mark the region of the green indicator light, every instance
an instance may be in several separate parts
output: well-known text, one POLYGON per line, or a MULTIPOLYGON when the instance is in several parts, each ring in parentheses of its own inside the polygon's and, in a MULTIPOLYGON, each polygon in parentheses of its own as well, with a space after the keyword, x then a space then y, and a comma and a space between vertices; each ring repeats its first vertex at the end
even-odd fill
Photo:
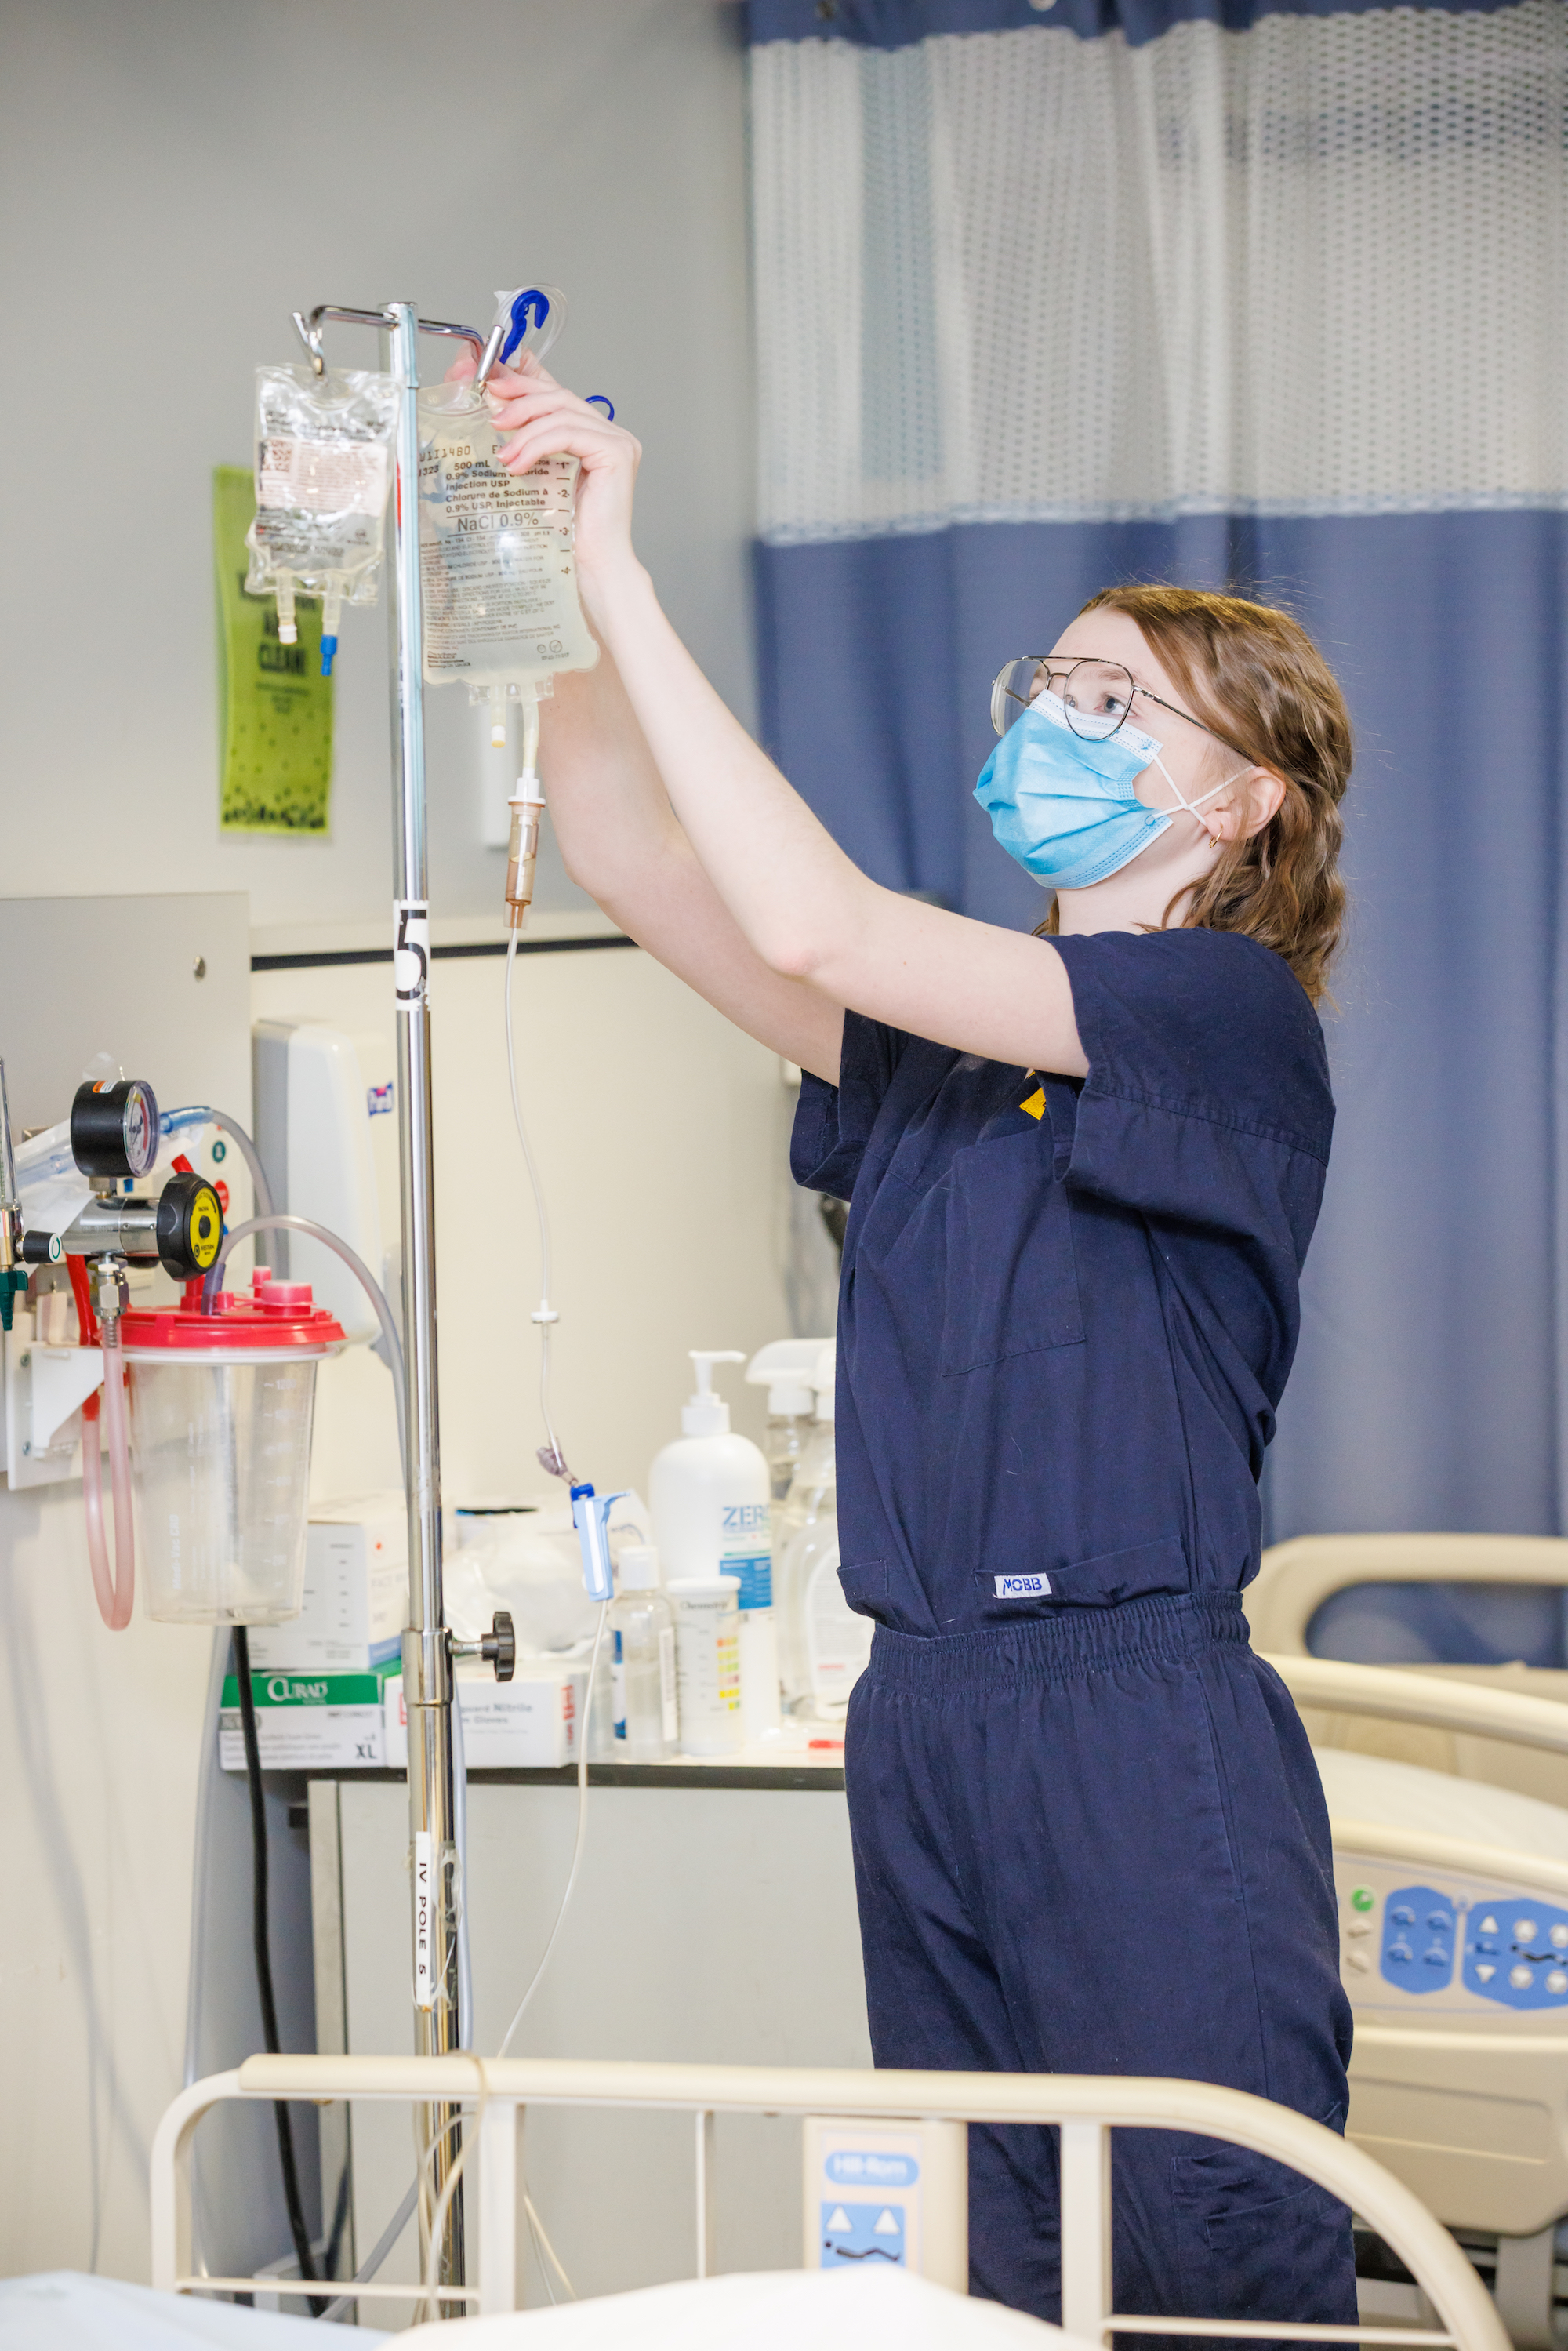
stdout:
POLYGON ((1352 1907, 1358 1911, 1364 1912, 1375 1907, 1376 1896, 1367 1887, 1356 1887, 1351 1895, 1352 1907))

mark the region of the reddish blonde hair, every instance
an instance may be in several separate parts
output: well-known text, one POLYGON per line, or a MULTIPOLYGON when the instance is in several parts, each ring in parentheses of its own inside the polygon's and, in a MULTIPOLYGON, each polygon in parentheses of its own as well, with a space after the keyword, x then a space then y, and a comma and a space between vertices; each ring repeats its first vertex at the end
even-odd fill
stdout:
POLYGON ((1259 832, 1227 845, 1210 872, 1186 898, 1180 926, 1239 932, 1281 954, 1314 1003, 1322 997, 1344 922, 1346 893, 1337 866, 1343 834, 1340 810, 1354 759, 1351 725, 1342 693, 1324 659, 1301 625, 1283 611, 1214 591, 1134 584, 1103 590, 1082 609, 1116 611, 1133 620, 1197 716, 1249 762, 1271 770, 1287 788, 1280 810, 1259 832))

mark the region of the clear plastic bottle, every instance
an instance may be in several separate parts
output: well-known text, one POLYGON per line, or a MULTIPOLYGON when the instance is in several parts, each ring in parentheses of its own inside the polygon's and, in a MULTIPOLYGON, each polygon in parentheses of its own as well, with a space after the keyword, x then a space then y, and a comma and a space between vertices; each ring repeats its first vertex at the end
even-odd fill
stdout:
POLYGON ((779 1689, 772 1601, 771 1499, 768 1468, 762 1453, 750 1440, 731 1431, 728 1405, 711 1390, 714 1364, 746 1360, 738 1352, 692 1350, 698 1390, 682 1411, 682 1437, 663 1447, 651 1467, 648 1496, 658 1549, 670 1583, 727 1576, 737 1579, 740 1608, 739 1648, 746 1738, 752 1741, 774 1736, 779 1728, 779 1689))
POLYGON ((810 1517, 816 1515, 821 1506, 814 1499, 820 1489, 824 1469, 829 1489, 835 1485, 832 1437, 836 1377, 836 1342, 831 1341, 821 1343, 813 1366, 806 1376, 808 1389, 814 1398, 814 1416, 800 1431, 800 1454, 782 1500, 776 1498, 771 1513, 774 1560, 781 1560, 784 1551, 810 1517))
POLYGON ((678 1750, 675 1617, 672 1604, 660 1587, 657 1550, 652 1545, 622 1545, 617 1566, 620 1589, 611 1607, 604 1637, 611 1646, 612 1719, 616 1759, 636 1763, 662 1761, 678 1750))
POLYGON ((793 1710, 810 1712, 816 1702, 807 1620, 807 1595, 816 1571, 831 1554, 836 1569, 838 1552, 833 1389, 831 1383, 818 1391, 817 1416, 781 1513, 784 1520, 777 1560, 775 1604, 778 1619, 780 1678, 786 1701, 793 1710))
POLYGON ((814 1395, 810 1387, 779 1383, 769 1388, 767 1432, 764 1449, 769 1470, 773 1500, 776 1506, 785 1501, 805 1450, 810 1431, 814 1395))
POLYGON ((772 1499, 776 1506, 785 1499, 809 1436, 814 1404, 812 1379, 823 1349, 832 1343, 820 1339, 792 1339, 769 1343, 752 1357, 746 1373, 747 1384, 768 1388, 768 1426, 764 1449, 770 1476, 772 1499))

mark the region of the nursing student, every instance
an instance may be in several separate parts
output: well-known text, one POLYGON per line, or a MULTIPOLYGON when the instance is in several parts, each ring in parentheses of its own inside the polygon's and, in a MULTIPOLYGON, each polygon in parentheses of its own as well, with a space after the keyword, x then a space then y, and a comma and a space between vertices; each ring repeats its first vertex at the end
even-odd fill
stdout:
MULTIPOLYGON (((1130 586, 1095 596, 1045 653, 997 664, 997 747, 977 787, 1000 845, 1055 896, 1040 934, 1017 934, 903 897, 861 873, 727 710, 668 624, 631 539, 637 442, 536 368, 492 382, 513 471, 562 451, 580 459, 578 580, 603 658, 544 705, 544 771, 568 870, 635 940, 737 1024, 805 1071, 792 1155, 799 1182, 850 1199, 838 1335, 838 1501, 845 1594, 878 1628, 847 1719, 846 1771, 873 2045, 879 2065, 1193 2077, 1250 2091, 1343 2128, 1351 2017, 1339 1980, 1329 1822, 1306 1736, 1283 1685, 1250 1651, 1239 1593, 1260 1564, 1259 1476, 1299 1333, 1299 1275, 1321 1203, 1333 1113, 1318 1013, 1343 912, 1337 858, 1352 739, 1339 688, 1302 629, 1279 611, 1207 592, 1130 586)), ((1117 2134, 1115 2307, 1128 2313, 1356 2322, 1350 2218, 1328 2194, 1266 2160, 1195 2137, 1117 2134)), ((1042 2128, 971 2131, 972 2290, 1045 2317, 1059 2307, 1055 2137, 1042 2128)))

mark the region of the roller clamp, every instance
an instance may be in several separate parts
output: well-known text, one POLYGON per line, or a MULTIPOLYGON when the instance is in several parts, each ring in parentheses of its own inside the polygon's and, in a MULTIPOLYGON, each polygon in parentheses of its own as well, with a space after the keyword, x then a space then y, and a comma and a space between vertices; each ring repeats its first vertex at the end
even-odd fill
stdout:
POLYGON ((570 1487, 573 1522, 579 1533, 586 1593, 591 1602, 607 1602, 614 1592, 608 1538, 608 1513, 615 1502, 625 1498, 626 1489, 606 1496, 598 1496, 591 1483, 585 1481, 570 1487))

